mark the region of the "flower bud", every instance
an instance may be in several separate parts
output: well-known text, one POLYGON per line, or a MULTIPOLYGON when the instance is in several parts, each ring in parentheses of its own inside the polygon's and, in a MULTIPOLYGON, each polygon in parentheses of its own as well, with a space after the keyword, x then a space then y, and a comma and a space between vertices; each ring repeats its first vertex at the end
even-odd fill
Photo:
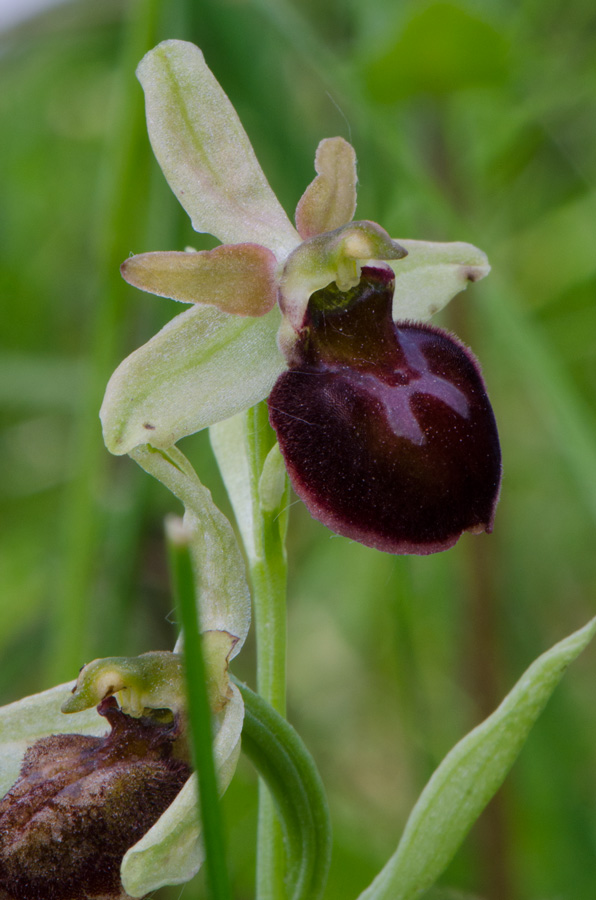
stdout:
POLYGON ((387 552, 427 554, 452 547, 464 531, 491 531, 499 491, 501 470, 500 451, 495 421, 476 359, 466 347, 445 332, 422 323, 392 321, 393 273, 387 268, 364 267, 359 285, 344 293, 333 283, 312 295, 297 342, 288 352, 289 369, 279 377, 269 397, 270 417, 294 487, 313 516, 338 533, 387 552))
POLYGON ((180 732, 176 719, 165 724, 152 718, 132 718, 119 709, 115 699, 111 697, 99 704, 98 712, 107 718, 112 731, 104 738, 65 733, 43 738, 30 747, 25 757, 19 779, 0 803, 0 899, 7 900, 113 900, 126 897, 120 878, 120 865, 125 852, 143 836, 173 801, 189 776, 190 768, 184 759, 178 757, 180 732))

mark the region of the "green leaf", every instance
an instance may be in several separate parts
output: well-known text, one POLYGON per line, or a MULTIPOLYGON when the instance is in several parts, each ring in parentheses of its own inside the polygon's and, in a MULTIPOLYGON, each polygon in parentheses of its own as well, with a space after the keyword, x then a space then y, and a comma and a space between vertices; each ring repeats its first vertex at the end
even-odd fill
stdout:
POLYGON ((470 828, 500 786, 520 751, 530 730, 568 666, 588 644, 596 632, 596 618, 583 628, 557 644, 537 659, 524 674, 495 712, 454 747, 434 773, 409 817, 403 836, 395 853, 372 883, 360 896, 359 900, 414 900, 430 888, 451 860, 470 828))
POLYGON ((249 140, 231 103, 206 64, 202 52, 192 43, 169 39, 160 44, 144 57, 136 72, 145 92, 148 130, 155 155, 173 191, 191 218, 195 231, 212 233, 224 243, 256 242, 270 249, 281 259, 299 243, 299 237, 271 189, 257 160, 249 140))
POLYGON ((419 93, 443 96, 451 92, 472 87, 499 84, 507 77, 508 63, 508 40, 496 25, 453 3, 436 2, 421 8, 415 3, 411 8, 413 13, 395 40, 371 62, 366 73, 369 90, 374 99, 383 103, 392 103, 419 93))
POLYGON ((275 343, 281 317, 277 308, 256 319, 229 315, 211 307, 194 307, 176 317, 148 342, 122 362, 110 379, 100 413, 106 446, 113 454, 120 455, 149 442, 153 447, 167 448, 183 437, 229 417, 265 399, 285 365, 275 343))
POLYGON ((427 320, 448 304, 453 297, 467 288, 468 284, 482 279, 491 271, 486 254, 471 244, 460 242, 442 243, 399 239, 399 244, 407 250, 408 255, 397 263, 389 262, 395 273, 395 289, 393 305, 393 316, 394 320, 427 320))
POLYGON ((234 680, 242 695, 245 705, 245 716, 242 737, 242 747, 266 782, 272 794, 283 827, 289 878, 288 900, 319 900, 325 890, 331 855, 331 828, 328 807, 321 780, 312 758, 295 730, 258 695, 242 684, 234 680))

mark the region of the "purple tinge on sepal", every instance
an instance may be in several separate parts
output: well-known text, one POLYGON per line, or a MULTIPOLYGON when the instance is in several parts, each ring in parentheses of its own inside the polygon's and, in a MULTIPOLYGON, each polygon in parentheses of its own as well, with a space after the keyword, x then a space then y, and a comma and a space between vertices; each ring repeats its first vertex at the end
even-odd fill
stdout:
POLYGON ((343 295, 334 284, 312 295, 299 341, 293 348, 288 370, 279 377, 269 398, 270 414, 293 486, 313 516, 338 533, 387 552, 427 554, 451 548, 465 530, 491 532, 501 479, 501 458, 496 424, 477 361, 466 347, 443 331, 421 323, 394 323, 391 316, 394 281, 391 272, 384 268, 363 268, 360 285, 343 295))

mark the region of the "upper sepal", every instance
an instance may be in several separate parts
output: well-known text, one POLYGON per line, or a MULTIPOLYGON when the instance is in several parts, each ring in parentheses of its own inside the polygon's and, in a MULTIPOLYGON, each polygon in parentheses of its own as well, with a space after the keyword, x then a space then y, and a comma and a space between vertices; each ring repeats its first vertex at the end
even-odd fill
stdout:
POLYGON ((148 130, 154 153, 171 188, 190 217, 196 231, 212 233, 224 243, 251 241, 264 245, 282 259, 299 241, 299 237, 271 189, 257 160, 250 142, 230 101, 209 69, 199 48, 190 43, 178 40, 166 40, 145 55, 136 71, 145 92, 148 130))

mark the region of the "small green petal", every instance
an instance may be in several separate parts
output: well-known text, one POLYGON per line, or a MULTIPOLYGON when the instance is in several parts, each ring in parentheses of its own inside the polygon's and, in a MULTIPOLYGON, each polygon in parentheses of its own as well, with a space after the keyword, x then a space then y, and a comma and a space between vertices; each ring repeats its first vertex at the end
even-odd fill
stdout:
POLYGON ((182 438, 253 405, 266 397, 285 365, 277 348, 276 339, 280 318, 277 308, 256 319, 228 315, 212 307, 197 306, 177 316, 147 343, 122 362, 110 379, 100 414, 102 420, 106 447, 117 455, 126 453, 137 446, 149 443, 155 447, 167 448, 182 438))
POLYGON ((471 244, 461 242, 439 243, 400 239, 399 243, 407 250, 407 256, 396 264, 391 264, 395 274, 395 289, 393 307, 394 320, 427 320, 449 303, 451 299, 466 288, 468 283, 480 280, 491 271, 486 254, 471 244))
POLYGON ((356 156, 353 147, 341 137, 322 139, 317 149, 315 159, 315 169, 318 175, 307 188, 299 202, 296 211, 296 222, 298 231, 303 239, 334 230, 350 222, 353 218, 356 207, 356 156))
POLYGON ((74 681, 22 699, 0 708, 0 798, 8 791, 18 777, 23 757, 28 747, 40 738, 55 734, 76 732, 81 734, 96 735, 104 735, 109 729, 107 721, 98 715, 95 708, 69 716, 61 713, 61 706, 71 695, 74 681))
POLYGON ((276 258, 270 250, 257 244, 221 245, 211 251, 191 252, 166 251, 139 254, 128 259, 121 265, 121 274, 128 283, 145 291, 182 302, 212 305, 229 314, 248 316, 260 316, 272 310, 277 298, 276 258))
MULTIPOLYGON (((204 856, 197 816, 196 775, 193 775, 168 809, 144 837, 126 853, 122 862, 121 877, 125 889, 130 896, 139 898, 164 885, 182 884, 194 876, 201 866, 204 856)), ((238 689, 232 684, 232 698, 216 722, 219 726, 214 742, 214 758, 220 791, 225 792, 235 770, 240 749, 240 741, 244 712, 244 705, 238 689)))
POLYGON ((212 233, 224 243, 255 242, 269 248, 281 259, 299 243, 299 237, 271 189, 257 160, 249 140, 231 103, 206 64, 202 52, 193 44, 177 40, 167 40, 144 56, 136 72, 145 92, 148 130, 155 155, 170 186, 189 215, 195 231, 212 233))

